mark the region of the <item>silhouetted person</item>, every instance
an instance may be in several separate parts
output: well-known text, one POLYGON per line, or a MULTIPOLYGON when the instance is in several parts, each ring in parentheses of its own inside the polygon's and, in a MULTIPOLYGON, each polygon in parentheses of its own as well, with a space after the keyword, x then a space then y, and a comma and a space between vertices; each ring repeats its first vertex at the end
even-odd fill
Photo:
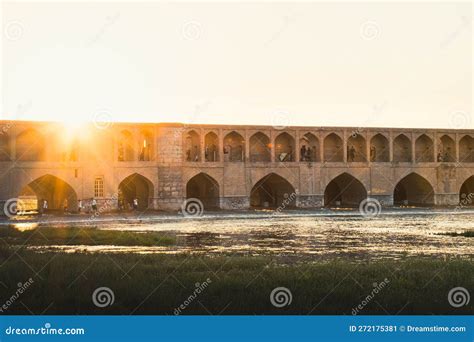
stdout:
POLYGON ((371 146, 370 151, 370 157, 371 161, 375 161, 376 159, 376 148, 375 146, 371 146))
POLYGON ((91 204, 92 210, 94 213, 97 212, 97 202, 95 198, 93 198, 91 204))
POLYGON ((309 147, 306 149, 305 156, 305 160, 308 161, 312 161, 313 158, 312 157, 313 150, 309 147))
POLYGON ((442 162, 443 160, 443 158, 441 152, 439 152, 437 156, 437 160, 438 162, 442 162))
POLYGON ((139 199, 135 198, 133 200, 133 208, 135 211, 138 210, 138 200, 139 199))
POLYGON ((306 159, 306 147, 304 144, 300 149, 300 159, 301 161, 305 161, 306 159))

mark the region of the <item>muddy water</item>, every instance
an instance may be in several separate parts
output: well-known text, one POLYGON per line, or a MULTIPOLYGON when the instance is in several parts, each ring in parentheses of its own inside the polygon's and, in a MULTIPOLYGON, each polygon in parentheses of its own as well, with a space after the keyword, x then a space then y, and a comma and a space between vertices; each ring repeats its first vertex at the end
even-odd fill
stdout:
MULTIPOLYGON (((177 253, 216 254, 275 255, 311 259, 333 259, 339 257, 348 257, 358 259, 400 258, 406 256, 426 256, 433 257, 458 256, 472 259, 474 255, 474 238, 441 235, 445 233, 459 233, 474 230, 474 212, 458 212, 446 210, 435 212, 388 212, 376 217, 364 217, 351 212, 330 214, 312 214, 303 212, 287 213, 283 215, 270 215, 263 213, 255 213, 251 215, 219 214, 197 218, 161 217, 142 217, 138 220, 128 219, 113 219, 93 223, 99 229, 143 231, 161 231, 176 236, 177 245, 168 247, 118 246, 56 246, 40 247, 40 249, 60 250, 68 252, 86 251, 96 253, 106 252, 115 253, 127 252, 177 254, 177 253)), ((61 226, 69 225, 77 227, 81 222, 70 223, 62 222, 61 226)), ((83 224, 90 225, 90 221, 83 224)))

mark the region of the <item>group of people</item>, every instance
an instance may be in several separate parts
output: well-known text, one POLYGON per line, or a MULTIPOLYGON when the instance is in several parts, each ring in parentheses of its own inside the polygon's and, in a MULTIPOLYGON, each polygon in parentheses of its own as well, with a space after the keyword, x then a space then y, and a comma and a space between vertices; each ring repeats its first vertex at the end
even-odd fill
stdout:
POLYGON ((316 146, 313 146, 313 148, 309 147, 311 146, 306 147, 306 145, 302 145, 302 146, 300 149, 300 160, 303 161, 314 161, 315 158, 314 158, 316 151, 316 146))
MULTIPOLYGON (((78 200, 77 211, 79 214, 84 211, 89 212, 96 213, 98 210, 98 201, 94 198, 89 199, 89 206, 87 207, 83 204, 83 200, 78 200)), ((120 211, 125 210, 129 210, 130 206, 136 212, 139 208, 139 202, 138 198, 134 198, 130 203, 126 203, 123 199, 119 199, 118 204, 118 208, 120 211)), ((42 199, 39 203, 38 208, 41 215, 45 214, 49 208, 49 204, 46 199, 42 199)), ((69 202, 66 198, 63 203, 63 213, 68 213, 70 208, 69 207, 69 202)))
POLYGON ((454 160, 451 155, 447 150, 446 152, 442 153, 443 152, 439 152, 437 156, 437 161, 440 162, 450 162, 454 160))

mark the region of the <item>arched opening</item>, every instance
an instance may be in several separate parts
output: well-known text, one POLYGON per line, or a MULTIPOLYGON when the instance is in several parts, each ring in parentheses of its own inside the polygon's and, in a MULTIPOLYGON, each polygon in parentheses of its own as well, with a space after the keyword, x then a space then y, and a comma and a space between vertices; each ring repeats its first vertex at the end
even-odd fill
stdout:
POLYGON ((261 132, 257 132, 251 136, 250 141, 250 162, 271 162, 271 145, 270 140, 268 136, 261 132))
POLYGON ((120 134, 118 144, 118 161, 133 161, 134 159, 134 152, 133 145, 134 147, 133 139, 133 135, 130 131, 126 130, 124 130, 120 132, 120 134))
POLYGON ((443 135, 440 140, 438 148, 437 161, 440 162, 455 162, 456 160, 456 146, 454 140, 450 137, 446 135, 443 135))
POLYGON ((185 139, 186 161, 193 162, 199 162, 201 158, 200 147, 200 139, 199 134, 192 130, 187 133, 185 137, 185 139))
POLYGON ((281 162, 291 162, 295 161, 295 141, 293 137, 289 134, 285 132, 283 132, 276 137, 275 142, 275 160, 281 162))
POLYGON ((459 142, 459 156, 460 162, 465 162, 470 163, 474 162, 474 138, 468 135, 465 135, 459 142))
POLYGON ((393 144, 393 161, 396 162, 411 162, 412 160, 412 151, 411 142, 409 138, 403 134, 400 134, 394 139, 393 144))
POLYGON ((370 158, 371 162, 389 162, 389 143, 387 138, 383 135, 379 133, 372 137, 370 145, 370 158))
POLYGON ((153 133, 147 130, 143 130, 140 132, 139 149, 139 160, 142 161, 148 161, 152 160, 154 146, 153 145, 153 133))
POLYGON ((33 129, 29 129, 19 134, 16 138, 16 159, 20 161, 43 161, 45 157, 45 141, 43 135, 33 129))
POLYGON ((366 149, 366 139, 359 134, 355 134, 350 136, 347 142, 347 162, 367 162, 366 149))
POLYGON ((324 162, 343 162, 344 157, 343 152, 343 141, 336 133, 332 133, 325 137, 324 142, 324 162))
POLYGON ((433 162, 434 160, 434 148, 432 139, 427 136, 428 135, 422 134, 415 142, 415 158, 416 162, 433 162))
POLYGON ((137 209, 142 211, 148 209, 150 201, 153 197, 153 186, 152 182, 145 177, 136 173, 135 173, 125 178, 119 185, 118 190, 118 201, 119 209, 124 210, 129 210, 134 208, 134 200, 137 205, 137 209))
POLYGON ((44 175, 31 182, 22 189, 18 197, 18 198, 21 203, 21 211, 38 211, 42 212, 55 211, 64 211, 73 212, 77 211, 78 207, 77 195, 73 188, 67 183, 58 177, 50 175, 44 175))
POLYGON ((0 134, 0 161, 9 161, 10 159, 10 150, 9 137, 5 132, 4 134, 0 134))
POLYGON ((331 181, 326 187, 324 195, 324 202, 326 207, 358 207, 363 200, 367 198, 367 192, 363 184, 353 176, 347 173, 343 173, 331 181))
POLYGON ((270 173, 257 182, 253 187, 250 196, 250 206, 257 208, 277 208, 282 209, 296 207, 296 193, 294 187, 284 178, 274 173, 270 173))
POLYGON ((474 176, 471 176, 462 184, 459 195, 459 206, 461 207, 470 206, 474 206, 474 176))
POLYGON ((205 209, 214 209, 219 208, 219 186, 216 180, 210 176, 204 173, 199 173, 188 181, 186 185, 186 199, 195 198, 199 199, 202 203, 205 209))
POLYGON ((219 161, 219 150, 218 137, 214 132, 210 132, 205 135, 205 161, 208 162, 214 162, 219 161))
POLYGON ((320 160, 319 156, 320 150, 319 145, 319 141, 316 136, 311 133, 305 133, 300 140, 300 161, 313 162, 319 162, 320 160))
POLYGON ((434 191, 432 186, 426 179, 419 175, 415 173, 411 173, 398 182, 395 187, 393 196, 394 200, 394 205, 415 206, 429 206, 434 204, 434 191))
POLYGON ((244 161, 245 157, 245 141, 243 137, 238 133, 234 131, 226 135, 224 139, 224 161, 235 162, 240 162, 244 161))

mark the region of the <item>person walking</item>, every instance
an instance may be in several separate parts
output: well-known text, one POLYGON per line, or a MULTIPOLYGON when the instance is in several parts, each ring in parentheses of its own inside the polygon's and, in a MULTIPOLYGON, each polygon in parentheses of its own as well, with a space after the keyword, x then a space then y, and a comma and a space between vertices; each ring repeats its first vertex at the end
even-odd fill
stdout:
POLYGON ((95 213, 97 210, 97 202, 95 198, 93 198, 91 203, 92 211, 95 213))
POLYGON ((83 206, 82 200, 79 200, 78 205, 78 213, 80 214, 82 210, 83 206))
POLYGON ((46 212, 48 209, 48 202, 47 200, 43 200, 43 204, 42 209, 43 207, 42 213, 46 213, 46 212))

